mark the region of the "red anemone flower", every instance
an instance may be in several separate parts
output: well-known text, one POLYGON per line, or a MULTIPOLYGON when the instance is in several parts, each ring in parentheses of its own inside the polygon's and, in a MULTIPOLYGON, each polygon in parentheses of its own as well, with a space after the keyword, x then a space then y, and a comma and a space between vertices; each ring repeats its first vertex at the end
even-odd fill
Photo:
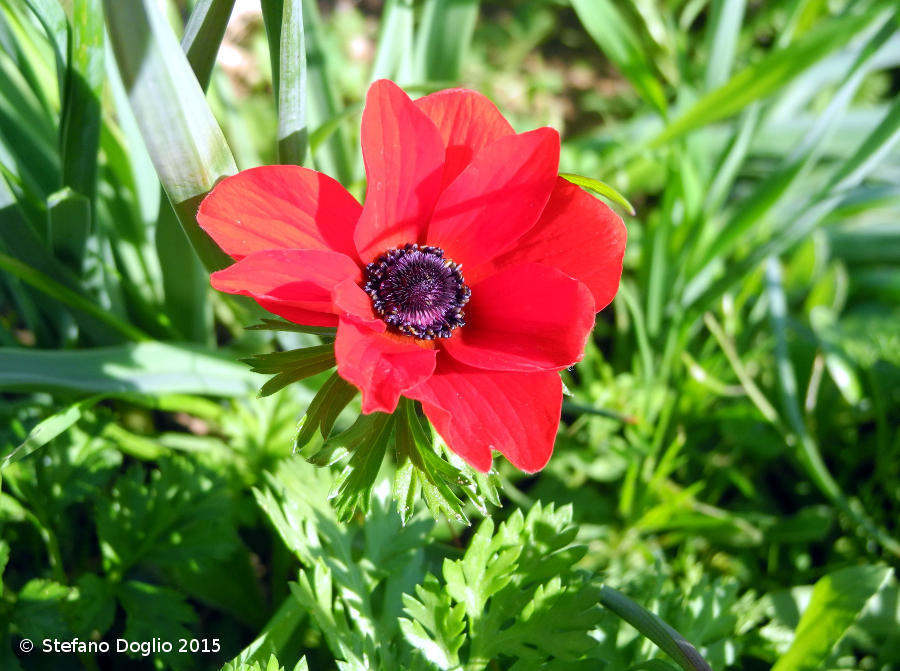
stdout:
POLYGON ((618 289, 625 243, 624 223, 605 204, 558 176, 560 143, 557 131, 545 127, 518 135, 488 99, 472 90, 444 90, 413 101, 393 83, 382 79, 369 88, 362 117, 361 142, 368 185, 363 206, 337 182, 323 173, 296 166, 268 166, 247 170, 220 182, 199 207, 198 223, 236 263, 212 275, 211 284, 220 291, 253 297, 263 308, 297 324, 337 327, 335 353, 338 374, 361 390, 363 413, 395 411, 400 395, 420 402, 427 417, 451 449, 478 470, 488 471, 496 449, 523 471, 539 471, 549 460, 559 421, 563 391, 558 371, 580 360, 597 311, 609 304, 618 289))

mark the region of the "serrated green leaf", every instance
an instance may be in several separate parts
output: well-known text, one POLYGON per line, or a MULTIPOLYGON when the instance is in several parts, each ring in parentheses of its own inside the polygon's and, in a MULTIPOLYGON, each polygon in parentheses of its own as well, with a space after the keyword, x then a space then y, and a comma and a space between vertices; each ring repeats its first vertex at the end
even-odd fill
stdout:
POLYGON ((158 469, 148 471, 135 464, 115 482, 109 499, 100 499, 96 505, 97 533, 107 571, 121 576, 139 562, 161 565, 177 566, 184 562, 205 559, 224 560, 234 549, 238 540, 230 518, 230 504, 216 477, 183 459, 161 461, 158 469))
POLYGON ((433 575, 428 574, 422 584, 415 586, 415 597, 407 594, 403 595, 404 610, 412 619, 400 619, 400 627, 407 641, 416 648, 432 663, 443 669, 454 669, 459 663, 458 653, 465 641, 465 606, 461 603, 453 604, 449 594, 443 591, 439 582, 433 575))
POLYGON ((367 513, 372 492, 379 471, 383 462, 389 440, 393 431, 393 416, 381 412, 359 418, 372 417, 363 434, 357 435, 350 441, 341 434, 334 438, 334 443, 350 451, 350 459, 336 480, 327 498, 332 499, 340 521, 348 521, 357 510, 367 513))
POLYGON ((314 371, 320 372, 334 365, 334 346, 329 344, 312 347, 253 355, 244 361, 250 365, 253 372, 268 374, 287 373, 294 370, 301 371, 308 369, 314 369, 330 362, 331 364, 314 371))
POLYGON ((312 334, 328 337, 334 337, 336 333, 336 327, 322 327, 302 325, 280 319, 264 318, 260 323, 245 327, 248 330, 259 330, 282 331, 312 334))

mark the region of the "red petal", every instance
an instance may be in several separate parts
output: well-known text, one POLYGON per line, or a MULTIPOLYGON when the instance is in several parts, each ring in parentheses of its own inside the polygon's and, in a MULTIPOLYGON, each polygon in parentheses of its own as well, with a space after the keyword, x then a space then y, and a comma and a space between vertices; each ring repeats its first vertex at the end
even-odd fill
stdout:
POLYGON ((471 161, 475 154, 490 143, 502 137, 515 134, 514 130, 491 101, 480 93, 463 89, 449 89, 434 93, 416 100, 414 104, 432 120, 440 132, 445 149, 446 158, 444 166, 443 183, 445 187, 456 178, 471 161))
POLYGON ((367 177, 367 195, 355 236, 356 247, 363 262, 368 263, 384 250, 420 240, 440 192, 444 157, 443 144, 437 129, 428 117, 418 109, 401 89, 388 80, 378 80, 369 88, 362 119, 361 142, 367 177))
POLYGON ((593 295, 596 309, 601 310, 611 302, 617 291, 621 275, 626 239, 626 229, 621 219, 608 206, 579 187, 562 178, 558 178, 555 188, 537 223, 514 243, 509 249, 489 263, 477 268, 470 267, 465 273, 467 280, 474 282, 507 266, 530 262, 535 262, 556 267, 587 285, 593 295))
POLYGON ((541 128, 530 132, 501 138, 481 150, 457 178, 442 194, 436 206, 426 237, 427 244, 441 247, 449 259, 473 267, 488 260, 510 245, 535 224, 549 197, 556 179, 559 155, 559 135, 552 128, 541 128))
MULTIPOLYGON (((427 379, 434 370, 437 350, 417 345, 417 341, 407 336, 400 336, 376 330, 372 326, 341 318, 335 342, 335 353, 339 375, 362 391, 362 411, 367 414, 374 412, 393 412, 402 393, 427 379)), ((377 322, 383 329, 383 323, 377 322)))
POLYGON ((453 337, 443 342, 445 349, 456 359, 468 365, 490 370, 527 371, 561 369, 581 360, 587 338, 594 324, 595 313, 593 297, 585 285, 554 268, 537 264, 525 264, 507 268, 472 287, 472 297, 465 309, 466 325, 455 332, 453 337))
POLYGON ((356 258, 353 231, 361 211, 361 206, 339 183, 326 175, 299 166, 279 165, 253 168, 222 180, 202 202, 197 215, 198 223, 226 253, 238 260, 251 253, 269 249, 331 249, 356 258))
POLYGON ((264 308, 299 324, 335 326, 337 322, 335 315, 344 311, 352 313, 361 319, 374 319, 369 298, 358 285, 361 280, 361 270, 353 259, 337 252, 318 250, 265 250, 248 255, 231 266, 211 275, 211 286, 220 291, 253 297, 264 308))
POLYGON ((499 450, 517 468, 530 472, 540 470, 550 458, 559 422, 562 399, 562 385, 558 374, 554 372, 523 373, 486 371, 466 366, 447 357, 442 357, 434 374, 422 384, 406 392, 406 396, 421 401, 426 415, 450 448, 476 469, 486 473, 491 467, 491 450, 499 450))

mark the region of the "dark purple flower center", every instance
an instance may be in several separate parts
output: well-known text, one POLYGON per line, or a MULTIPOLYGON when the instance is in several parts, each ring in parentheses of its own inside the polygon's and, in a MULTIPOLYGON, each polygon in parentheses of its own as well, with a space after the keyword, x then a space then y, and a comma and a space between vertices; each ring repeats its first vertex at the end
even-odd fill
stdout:
POLYGON ((371 298, 374 310, 395 331, 421 339, 449 338, 453 330, 465 324, 463 309, 472 294, 461 273, 461 266, 443 257, 444 251, 437 247, 408 244, 403 247, 389 250, 367 265, 365 271, 364 288, 371 298))

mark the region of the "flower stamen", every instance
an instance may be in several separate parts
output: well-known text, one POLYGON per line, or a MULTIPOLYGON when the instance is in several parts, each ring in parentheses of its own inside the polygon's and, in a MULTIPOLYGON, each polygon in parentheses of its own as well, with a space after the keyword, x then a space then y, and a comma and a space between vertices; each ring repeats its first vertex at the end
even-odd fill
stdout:
POLYGON ((385 252, 365 268, 364 289, 370 297, 375 311, 389 327, 399 333, 426 340, 450 337, 453 330, 465 324, 463 308, 470 298, 471 292, 464 280, 460 265, 444 257, 442 248, 411 243, 385 252))

